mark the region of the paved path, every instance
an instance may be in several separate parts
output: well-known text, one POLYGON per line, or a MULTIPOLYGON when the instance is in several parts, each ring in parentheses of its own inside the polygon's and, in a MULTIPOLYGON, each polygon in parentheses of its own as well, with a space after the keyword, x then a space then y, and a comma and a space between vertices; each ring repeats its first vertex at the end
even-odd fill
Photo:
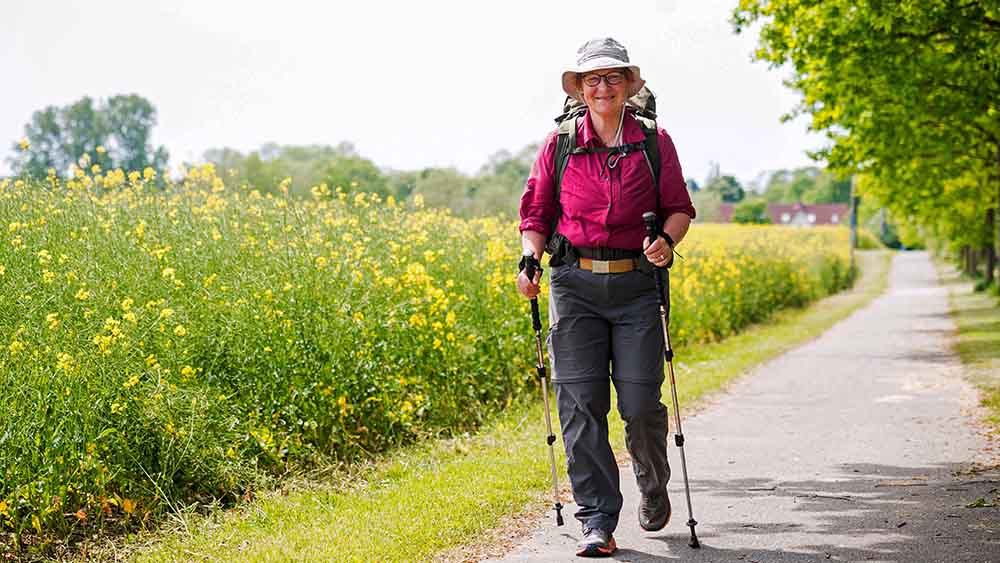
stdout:
MULTIPOLYGON (((966 508, 980 496, 988 500, 1000 485, 1000 472, 963 473, 988 444, 972 423, 975 392, 962 380, 958 360, 948 349, 947 339, 955 324, 949 318, 945 290, 938 285, 930 260, 925 253, 905 253, 895 256, 888 292, 814 341, 765 364, 705 410, 683 420, 695 515, 702 550, 689 549, 681 472, 675 446, 670 446, 674 473, 670 488, 674 509, 672 521, 662 533, 643 533, 636 522, 637 491, 629 467, 621 468, 625 506, 616 536, 620 549, 615 559, 622 561, 756 562, 869 561, 918 562, 1000 562, 1000 508, 966 508)), ((568 525, 557 529, 548 514, 537 532, 503 561, 583 561, 571 555, 580 532, 571 503, 566 511, 568 525)))

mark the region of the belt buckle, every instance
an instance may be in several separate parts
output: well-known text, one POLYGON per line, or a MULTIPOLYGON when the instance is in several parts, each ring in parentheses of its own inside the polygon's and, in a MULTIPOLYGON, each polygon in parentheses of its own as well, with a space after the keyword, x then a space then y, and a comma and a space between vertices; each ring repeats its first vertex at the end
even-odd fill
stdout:
POLYGON ((592 260, 592 272, 596 274, 606 274, 610 273, 610 261, 602 260, 592 260))

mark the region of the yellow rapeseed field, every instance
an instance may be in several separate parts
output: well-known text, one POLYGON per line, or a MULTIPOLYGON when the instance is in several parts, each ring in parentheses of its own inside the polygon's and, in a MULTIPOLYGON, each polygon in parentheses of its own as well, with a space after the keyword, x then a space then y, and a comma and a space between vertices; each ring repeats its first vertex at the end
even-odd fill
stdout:
MULTIPOLYGON (((519 247, 516 223, 498 218, 464 220, 414 201, 404 203, 321 185, 306 199, 289 198, 285 181, 274 196, 224 182, 210 165, 187 170, 181 180, 165 179, 156 171, 129 172, 78 168, 71 179, 3 180, 0 188, 0 422, 0 530, 67 533, 96 521, 131 527, 157 515, 167 501, 235 497, 291 467, 332 460, 354 460, 429 435, 469 430, 535 386, 528 307, 513 286, 519 247)), ((784 307, 804 304, 847 285, 847 230, 695 225, 680 250, 685 257, 671 270, 675 348, 721 338, 784 307)))

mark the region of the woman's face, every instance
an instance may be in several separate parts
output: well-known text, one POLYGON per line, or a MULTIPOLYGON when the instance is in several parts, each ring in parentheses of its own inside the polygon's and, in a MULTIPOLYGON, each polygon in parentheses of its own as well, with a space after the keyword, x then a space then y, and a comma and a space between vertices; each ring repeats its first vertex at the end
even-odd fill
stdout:
POLYGON ((580 84, 583 100, 591 112, 605 117, 617 119, 626 101, 630 85, 630 76, 625 69, 604 69, 582 74, 580 78, 580 84))

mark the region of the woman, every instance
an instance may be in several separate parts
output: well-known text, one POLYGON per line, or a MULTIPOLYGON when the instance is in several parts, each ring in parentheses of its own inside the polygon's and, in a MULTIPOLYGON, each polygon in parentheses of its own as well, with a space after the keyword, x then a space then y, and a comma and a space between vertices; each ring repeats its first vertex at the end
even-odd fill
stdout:
MULTIPOLYGON (((607 416, 610 410, 610 382, 616 386, 619 412, 626 424, 626 443, 642 498, 638 515, 641 527, 652 532, 663 528, 671 516, 666 487, 671 471, 667 462, 667 409, 661 402, 664 343, 651 264, 663 268, 672 262, 673 246, 683 239, 695 215, 672 141, 662 128, 655 132, 660 165, 658 186, 642 150, 608 152, 606 147, 636 146, 647 137, 626 101, 644 86, 639 67, 630 63, 626 49, 612 38, 590 40, 579 49, 577 63, 562 74, 563 90, 586 105, 586 113, 577 120, 576 147, 580 147, 566 162, 556 203, 555 177, 557 133, 551 134, 543 145, 525 187, 520 205, 522 246, 539 260, 551 235, 561 241, 551 259, 548 347, 570 479, 584 535, 576 554, 586 556, 610 555, 617 549, 613 535, 622 505, 618 468, 608 440, 607 416), (667 236, 651 241, 645 236, 642 213, 655 209, 667 236)), ((529 299, 539 294, 539 275, 530 281, 522 270, 517 279, 518 290, 529 299)))

